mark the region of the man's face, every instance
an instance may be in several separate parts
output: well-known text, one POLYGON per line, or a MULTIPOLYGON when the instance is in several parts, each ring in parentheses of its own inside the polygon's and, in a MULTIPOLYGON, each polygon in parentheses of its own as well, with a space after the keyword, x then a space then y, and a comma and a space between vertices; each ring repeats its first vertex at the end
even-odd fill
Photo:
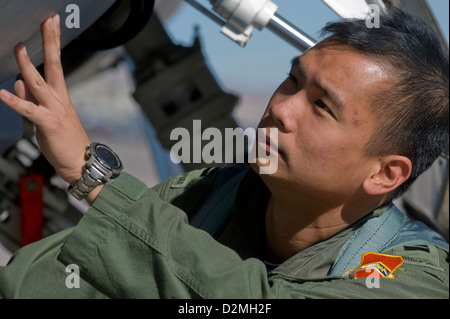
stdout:
MULTIPOLYGON (((345 200, 359 189, 363 181, 373 169, 373 161, 377 160, 364 157, 365 146, 374 133, 377 120, 371 111, 371 106, 378 92, 387 87, 390 78, 381 66, 368 57, 342 46, 336 46, 328 48, 312 49, 294 60, 288 77, 280 86, 273 95, 259 125, 260 128, 278 128, 278 169, 273 175, 260 175, 273 192, 272 186, 307 196, 319 196, 325 200, 345 200)), ((255 170, 261 163, 253 164, 255 170)))

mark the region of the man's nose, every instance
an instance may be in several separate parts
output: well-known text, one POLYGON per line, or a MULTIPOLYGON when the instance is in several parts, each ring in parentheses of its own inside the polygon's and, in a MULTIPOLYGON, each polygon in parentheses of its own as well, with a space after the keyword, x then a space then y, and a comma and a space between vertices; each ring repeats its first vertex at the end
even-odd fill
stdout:
POLYGON ((289 132, 295 130, 296 121, 299 115, 299 110, 296 101, 296 97, 292 96, 291 97, 284 99, 276 101, 270 106, 268 112, 270 116, 273 120, 276 127, 283 132, 289 132))

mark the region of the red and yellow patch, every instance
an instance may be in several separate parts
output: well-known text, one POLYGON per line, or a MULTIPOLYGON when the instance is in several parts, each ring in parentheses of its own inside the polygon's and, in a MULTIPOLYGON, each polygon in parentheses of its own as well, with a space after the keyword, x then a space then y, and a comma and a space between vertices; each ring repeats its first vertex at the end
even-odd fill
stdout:
POLYGON ((369 252, 362 255, 362 259, 360 264, 355 268, 346 271, 342 276, 345 277, 361 278, 374 277, 374 275, 378 275, 378 277, 389 278, 394 278, 393 273, 396 269, 404 263, 404 259, 400 256, 396 256, 376 253, 372 252, 369 252))

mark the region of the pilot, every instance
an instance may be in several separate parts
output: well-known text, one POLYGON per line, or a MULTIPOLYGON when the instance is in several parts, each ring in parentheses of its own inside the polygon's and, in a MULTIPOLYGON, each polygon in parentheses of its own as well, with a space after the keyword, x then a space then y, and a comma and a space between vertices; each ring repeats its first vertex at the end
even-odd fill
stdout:
POLYGON ((0 267, 0 296, 7 298, 449 298, 448 244, 440 235, 418 222, 408 221, 392 203, 435 160, 448 144, 448 55, 429 26, 398 9, 382 15, 380 28, 368 28, 363 20, 347 20, 329 24, 323 29, 330 36, 294 60, 289 75, 274 93, 258 127, 278 129, 277 170, 271 174, 260 174, 259 169, 266 164, 258 160, 249 166, 199 170, 173 177, 153 188, 148 188, 136 178, 120 170, 120 161, 109 147, 90 141, 79 120, 68 94, 60 61, 60 21, 57 15, 46 20, 42 26, 45 73, 42 77, 30 61, 24 45, 18 45, 14 52, 24 80, 16 81, 14 95, 2 89, 0 96, 3 102, 36 125, 36 137, 43 153, 77 198, 85 198, 91 206, 78 225, 20 249, 6 267, 0 267), (193 227, 189 222, 196 219, 199 213, 217 228, 215 233, 193 227))

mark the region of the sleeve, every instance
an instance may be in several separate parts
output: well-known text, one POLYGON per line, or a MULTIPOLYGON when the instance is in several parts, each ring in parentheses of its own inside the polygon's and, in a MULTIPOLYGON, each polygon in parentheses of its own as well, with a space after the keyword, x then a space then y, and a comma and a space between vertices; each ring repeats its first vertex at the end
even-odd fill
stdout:
POLYGON ((79 268, 80 276, 99 291, 112 298, 223 298, 236 296, 236 288, 247 282, 245 291, 241 296, 256 297, 268 294, 269 287, 264 265, 258 261, 251 259, 244 261, 232 250, 218 243, 205 232, 190 226, 184 211, 162 199, 155 190, 150 189, 130 175, 122 174, 119 178, 106 185, 93 205, 68 237, 60 252, 58 259, 65 264, 76 264, 79 268), (254 286, 260 286, 260 292, 253 296, 254 286))
POLYGON ((263 263, 256 259, 243 260, 232 250, 218 243, 205 232, 191 227, 187 222, 187 217, 184 211, 162 199, 155 190, 150 189, 130 175, 123 174, 118 179, 106 185, 92 207, 68 237, 59 254, 58 259, 65 264, 76 264, 79 268, 80 276, 97 290, 111 298, 356 298, 366 298, 415 297, 411 285, 420 286, 424 281, 423 291, 432 291, 434 296, 448 295, 448 283, 443 293, 441 280, 433 280, 434 276, 417 270, 418 276, 414 276, 415 269, 411 270, 412 277, 404 275, 397 280, 382 278, 379 287, 369 287, 364 279, 351 280, 338 277, 330 277, 313 280, 304 280, 275 273, 268 275, 263 263))

